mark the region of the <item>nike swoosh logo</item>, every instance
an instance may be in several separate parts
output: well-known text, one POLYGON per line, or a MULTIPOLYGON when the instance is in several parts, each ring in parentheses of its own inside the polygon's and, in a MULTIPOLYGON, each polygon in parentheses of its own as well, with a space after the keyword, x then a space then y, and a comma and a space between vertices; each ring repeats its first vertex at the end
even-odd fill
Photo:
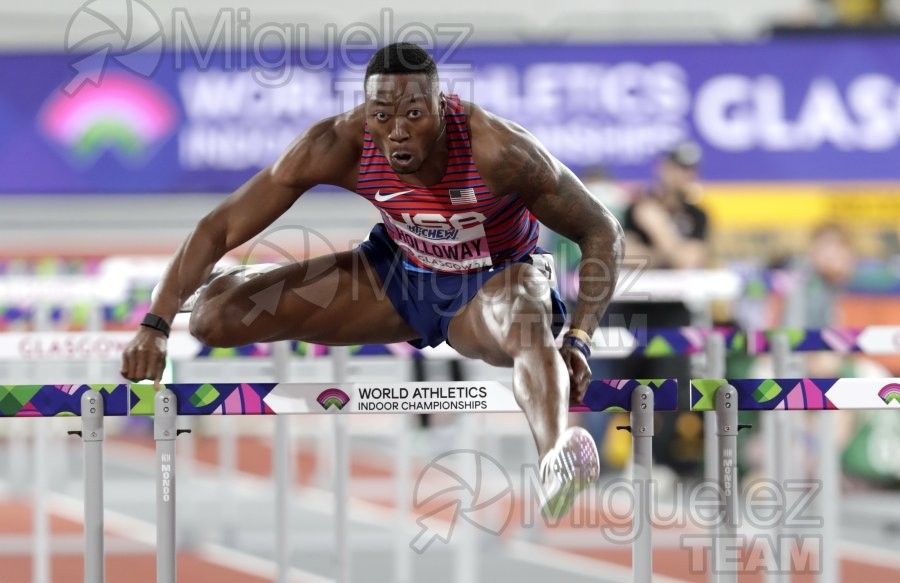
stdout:
POLYGON ((387 201, 404 194, 409 193, 414 191, 412 190, 405 190, 383 195, 381 195, 380 190, 376 192, 375 197, 374 197, 376 201, 381 202, 387 201))

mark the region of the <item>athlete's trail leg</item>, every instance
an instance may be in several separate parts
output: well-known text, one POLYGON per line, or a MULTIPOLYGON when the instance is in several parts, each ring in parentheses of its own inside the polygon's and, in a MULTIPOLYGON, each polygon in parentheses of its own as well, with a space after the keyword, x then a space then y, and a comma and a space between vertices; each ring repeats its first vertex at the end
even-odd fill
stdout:
POLYGON ((381 281, 369 265, 362 250, 353 250, 286 265, 247 279, 231 276, 216 278, 199 297, 191 315, 191 333, 209 346, 238 346, 251 343, 291 339, 327 344, 393 343, 414 339, 418 336, 398 314, 383 290, 381 281))

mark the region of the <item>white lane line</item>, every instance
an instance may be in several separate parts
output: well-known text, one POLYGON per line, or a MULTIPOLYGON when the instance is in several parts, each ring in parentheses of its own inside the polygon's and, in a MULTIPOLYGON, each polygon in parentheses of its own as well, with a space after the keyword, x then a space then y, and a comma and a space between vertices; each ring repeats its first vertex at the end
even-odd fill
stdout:
MULTIPOLYGON (((214 544, 202 544, 186 550, 205 560, 243 574, 259 577, 274 579, 277 572, 277 565, 272 561, 257 557, 240 551, 214 544)), ((146 545, 150 553, 156 547, 156 528, 154 524, 105 508, 104 515, 104 531, 146 545)), ((52 492, 49 501, 50 512, 79 524, 83 523, 83 502, 77 498, 52 492)), ((316 574, 292 567, 289 572, 290 579, 296 583, 333 583, 333 579, 324 578, 316 574)))
POLYGON ((900 558, 895 551, 889 551, 885 549, 864 544, 842 540, 840 544, 840 551, 842 559, 865 564, 873 564, 895 570, 900 570, 900 558))
MULTIPOLYGON (((522 561, 590 578, 602 577, 614 579, 618 582, 627 583, 633 580, 633 574, 631 568, 618 564, 579 555, 519 540, 514 540, 507 545, 510 555, 522 561)), ((654 573, 653 578, 654 583, 691 583, 687 580, 673 578, 654 573)))
MULTIPOLYGON (((218 545, 210 544, 203 544, 196 548, 196 554, 207 561, 250 575, 275 580, 277 575, 277 563, 247 553, 218 545)), ((297 568, 291 567, 288 574, 291 580, 297 583, 334 583, 333 579, 326 578, 297 568)))
MULTIPOLYGON (((104 532, 141 543, 151 550, 156 547, 156 529, 154 525, 112 510, 104 509, 104 532)), ((57 493, 51 493, 49 497, 49 507, 52 513, 82 525, 84 521, 84 510, 83 501, 77 498, 57 493)))

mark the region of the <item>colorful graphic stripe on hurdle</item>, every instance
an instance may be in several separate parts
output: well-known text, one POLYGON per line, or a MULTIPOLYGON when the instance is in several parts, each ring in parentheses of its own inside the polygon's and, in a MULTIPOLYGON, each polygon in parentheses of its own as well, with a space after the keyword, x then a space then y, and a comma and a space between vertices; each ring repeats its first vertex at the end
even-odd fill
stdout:
POLYGON ((692 410, 715 410, 715 392, 721 385, 730 384, 737 389, 740 410, 779 410, 888 409, 900 409, 900 379, 892 378, 873 379, 841 378, 836 379, 788 378, 782 379, 693 379, 691 388, 692 410))
MULTIPOLYGON (((631 354, 649 357, 660 357, 676 355, 688 355, 702 353, 705 349, 706 342, 709 336, 716 332, 722 335, 725 342, 726 350, 742 352, 746 350, 746 334, 737 328, 708 328, 682 327, 680 328, 648 328, 645 333, 639 332, 636 337, 629 332, 625 332, 632 336, 636 344, 631 354)), ((602 350, 602 346, 598 346, 598 339, 595 333, 594 344, 596 350, 602 350)))
POLYGON ((582 405, 570 407, 570 411, 631 411, 631 394, 637 387, 644 385, 653 390, 654 410, 676 410, 678 393, 677 380, 673 379, 649 379, 621 380, 605 379, 591 381, 586 392, 582 405))
MULTIPOLYGON (((176 393, 178 415, 256 415, 322 413, 508 412, 520 410, 510 389, 502 383, 491 382, 424 383, 399 383, 390 385, 371 383, 349 383, 340 385, 320 383, 220 383, 162 385, 176 393)), ((121 385, 0 385, 0 417, 78 416, 81 412, 81 395, 88 390, 95 390, 103 397, 106 416, 149 416, 153 414, 156 393, 152 384, 121 385)), ((600 380, 591 382, 583 403, 570 409, 574 411, 629 411, 631 394, 642 383, 654 390, 655 409, 674 410, 677 404, 677 382, 673 379, 642 379, 638 380, 600 380)))
POLYGON ((900 326, 869 326, 862 328, 838 328, 834 327, 810 330, 787 328, 753 332, 747 343, 751 354, 770 352, 772 339, 778 332, 786 335, 792 351, 828 351, 840 353, 893 354, 900 353, 900 326))
POLYGON ((81 396, 85 391, 94 390, 103 396, 105 414, 109 416, 120 416, 127 415, 129 410, 129 385, 125 384, 98 385, 0 385, 0 417, 40 417, 63 416, 79 416, 81 412, 81 396))

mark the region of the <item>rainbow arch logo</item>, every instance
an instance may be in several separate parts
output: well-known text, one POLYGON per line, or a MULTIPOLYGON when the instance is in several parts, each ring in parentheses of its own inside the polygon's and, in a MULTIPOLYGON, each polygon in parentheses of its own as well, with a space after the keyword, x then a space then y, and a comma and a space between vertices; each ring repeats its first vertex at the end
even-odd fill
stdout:
POLYGON ((87 85, 71 96, 59 91, 54 92, 45 102, 38 119, 39 128, 50 140, 62 146, 76 163, 83 166, 93 165, 104 152, 112 151, 122 160, 133 164, 146 161, 159 145, 174 131, 177 120, 177 109, 171 98, 154 83, 131 75, 108 71, 99 85, 87 85))
POLYGON ((342 410, 350 400, 350 397, 343 391, 337 388, 329 388, 319 394, 316 400, 321 405, 323 409, 328 410, 335 407, 339 410, 342 410))
POLYGON ((896 383, 891 383, 880 389, 878 395, 886 404, 890 405, 892 402, 900 405, 900 384, 896 383))

